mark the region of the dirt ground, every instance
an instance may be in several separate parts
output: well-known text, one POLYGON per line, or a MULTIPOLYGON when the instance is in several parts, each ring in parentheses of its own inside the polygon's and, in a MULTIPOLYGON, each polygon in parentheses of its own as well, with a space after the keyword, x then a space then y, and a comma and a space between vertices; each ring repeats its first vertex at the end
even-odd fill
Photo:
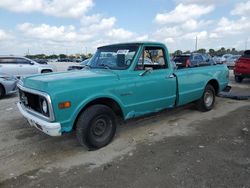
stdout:
MULTIPOLYGON (((115 137, 111 144, 97 151, 88 151, 77 143, 74 132, 60 137, 50 137, 29 126, 27 122, 19 113, 16 106, 17 97, 13 95, 0 100, 0 187, 129 187, 250 187, 250 131, 250 111, 250 100, 234 100, 222 98, 218 98, 214 109, 210 112, 202 113, 196 110, 193 104, 162 112, 146 117, 126 122, 119 126, 115 137)), ((231 79, 232 90, 234 94, 250 95, 250 79, 238 85, 231 79)))

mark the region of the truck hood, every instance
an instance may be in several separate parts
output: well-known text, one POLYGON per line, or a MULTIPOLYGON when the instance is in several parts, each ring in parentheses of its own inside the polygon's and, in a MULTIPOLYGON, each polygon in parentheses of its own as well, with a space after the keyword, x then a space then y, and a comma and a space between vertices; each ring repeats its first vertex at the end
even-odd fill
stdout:
POLYGON ((85 70, 76 71, 72 71, 56 73, 52 73, 36 75, 23 78, 22 81, 23 86, 29 88, 49 93, 55 91, 61 90, 69 88, 73 89, 75 87, 82 87, 83 85, 96 84, 100 82, 109 81, 116 79, 117 80, 119 79, 117 73, 110 71, 112 70, 94 69, 90 70, 84 69, 85 70))

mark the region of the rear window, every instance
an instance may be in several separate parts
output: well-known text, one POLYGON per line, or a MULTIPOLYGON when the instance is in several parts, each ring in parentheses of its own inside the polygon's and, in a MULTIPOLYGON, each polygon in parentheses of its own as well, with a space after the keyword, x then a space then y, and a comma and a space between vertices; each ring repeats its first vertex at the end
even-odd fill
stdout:
POLYGON ((243 55, 242 57, 245 58, 250 58, 250 50, 246 50, 243 55))
POLYGON ((0 64, 16 64, 16 59, 14 58, 0 58, 0 64))
POLYGON ((191 57, 189 56, 175 56, 173 59, 174 63, 175 61, 176 66, 178 66, 178 68, 186 67, 186 64, 187 60, 191 57))

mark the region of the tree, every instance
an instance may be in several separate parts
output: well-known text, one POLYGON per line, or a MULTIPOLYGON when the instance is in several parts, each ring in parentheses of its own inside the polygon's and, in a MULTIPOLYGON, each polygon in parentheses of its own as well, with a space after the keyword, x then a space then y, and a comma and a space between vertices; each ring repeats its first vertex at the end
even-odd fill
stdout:
POLYGON ((183 53, 184 54, 190 54, 191 53, 190 50, 188 50, 183 53))
POLYGON ((200 49, 195 52, 199 53, 206 53, 206 49, 200 49))
POLYGON ((182 51, 180 50, 176 50, 173 55, 176 56, 177 55, 181 55, 182 53, 182 51))
POLYGON ((67 55, 63 54, 59 54, 59 58, 62 59, 67 58, 67 55))
POLYGON ((213 49, 209 49, 209 53, 211 56, 215 56, 216 55, 216 51, 213 49))

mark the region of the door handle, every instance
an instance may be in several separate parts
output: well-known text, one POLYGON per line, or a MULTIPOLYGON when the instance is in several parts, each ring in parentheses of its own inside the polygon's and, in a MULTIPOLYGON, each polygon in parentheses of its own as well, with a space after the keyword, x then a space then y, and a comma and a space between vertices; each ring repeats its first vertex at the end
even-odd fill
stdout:
POLYGON ((167 77, 168 78, 172 78, 176 77, 172 74, 167 77))

